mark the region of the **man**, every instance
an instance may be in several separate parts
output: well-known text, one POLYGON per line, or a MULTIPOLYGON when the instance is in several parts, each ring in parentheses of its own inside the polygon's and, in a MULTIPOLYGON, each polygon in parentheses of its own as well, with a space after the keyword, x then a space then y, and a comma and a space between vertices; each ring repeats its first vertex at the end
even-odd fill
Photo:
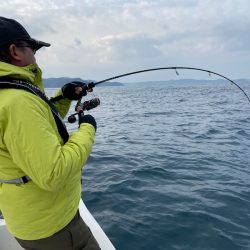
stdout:
POLYGON ((89 155, 94 141, 96 126, 95 119, 89 115, 79 115, 79 129, 69 137, 56 111, 64 118, 67 113, 72 99, 77 99, 86 94, 86 86, 80 82, 66 84, 57 94, 54 99, 54 105, 43 97, 44 89, 42 82, 42 72, 36 63, 35 52, 43 46, 47 47, 51 44, 33 39, 21 24, 12 19, 0 17, 0 208, 6 221, 7 227, 24 249, 44 250, 85 249, 100 249, 92 234, 79 215, 78 208, 81 192, 81 170, 89 155))

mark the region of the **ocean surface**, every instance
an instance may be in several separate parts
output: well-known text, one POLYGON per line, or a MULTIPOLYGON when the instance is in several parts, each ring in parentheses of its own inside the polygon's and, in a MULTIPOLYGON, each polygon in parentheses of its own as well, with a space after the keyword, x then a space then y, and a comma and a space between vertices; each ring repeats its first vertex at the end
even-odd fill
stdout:
MULTIPOLYGON (((229 83, 215 84, 196 84, 130 84, 120 87, 95 87, 93 94, 87 95, 86 100, 99 96, 102 105, 88 112, 96 118, 98 126, 94 147, 83 173, 83 199, 86 205, 110 239, 117 250, 250 250, 250 104, 242 92, 229 83)), ((77 129, 78 124, 70 124, 66 121, 67 128, 71 132, 77 129)), ((241 86, 250 96, 250 85, 241 86)), ((47 89, 48 95, 52 95, 53 89, 47 89)), ((75 109, 73 104, 71 112, 75 109)))

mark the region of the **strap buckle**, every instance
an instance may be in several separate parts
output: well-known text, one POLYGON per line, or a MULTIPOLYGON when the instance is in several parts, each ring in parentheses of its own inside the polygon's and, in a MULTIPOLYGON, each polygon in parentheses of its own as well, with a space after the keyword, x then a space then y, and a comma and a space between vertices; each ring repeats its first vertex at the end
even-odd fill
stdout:
POLYGON ((8 180, 6 180, 0 179, 0 183, 13 184, 18 185, 16 186, 27 183, 32 180, 29 178, 31 177, 26 176, 24 176, 19 178, 8 180))

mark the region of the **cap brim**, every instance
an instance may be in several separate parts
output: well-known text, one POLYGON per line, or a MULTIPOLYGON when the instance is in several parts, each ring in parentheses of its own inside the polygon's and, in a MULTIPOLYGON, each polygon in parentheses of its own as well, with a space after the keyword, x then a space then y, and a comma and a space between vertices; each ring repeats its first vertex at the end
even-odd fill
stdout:
POLYGON ((47 47, 51 46, 51 44, 41 41, 40 41, 32 38, 28 40, 34 47, 37 51, 38 50, 43 47, 47 47))

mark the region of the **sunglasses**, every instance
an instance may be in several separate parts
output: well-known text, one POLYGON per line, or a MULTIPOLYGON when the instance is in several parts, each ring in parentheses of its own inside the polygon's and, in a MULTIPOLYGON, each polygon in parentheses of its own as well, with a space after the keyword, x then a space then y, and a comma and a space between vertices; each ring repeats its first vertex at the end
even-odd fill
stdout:
POLYGON ((34 54, 35 54, 37 50, 35 46, 31 44, 25 43, 15 43, 16 47, 26 47, 31 48, 34 54))

